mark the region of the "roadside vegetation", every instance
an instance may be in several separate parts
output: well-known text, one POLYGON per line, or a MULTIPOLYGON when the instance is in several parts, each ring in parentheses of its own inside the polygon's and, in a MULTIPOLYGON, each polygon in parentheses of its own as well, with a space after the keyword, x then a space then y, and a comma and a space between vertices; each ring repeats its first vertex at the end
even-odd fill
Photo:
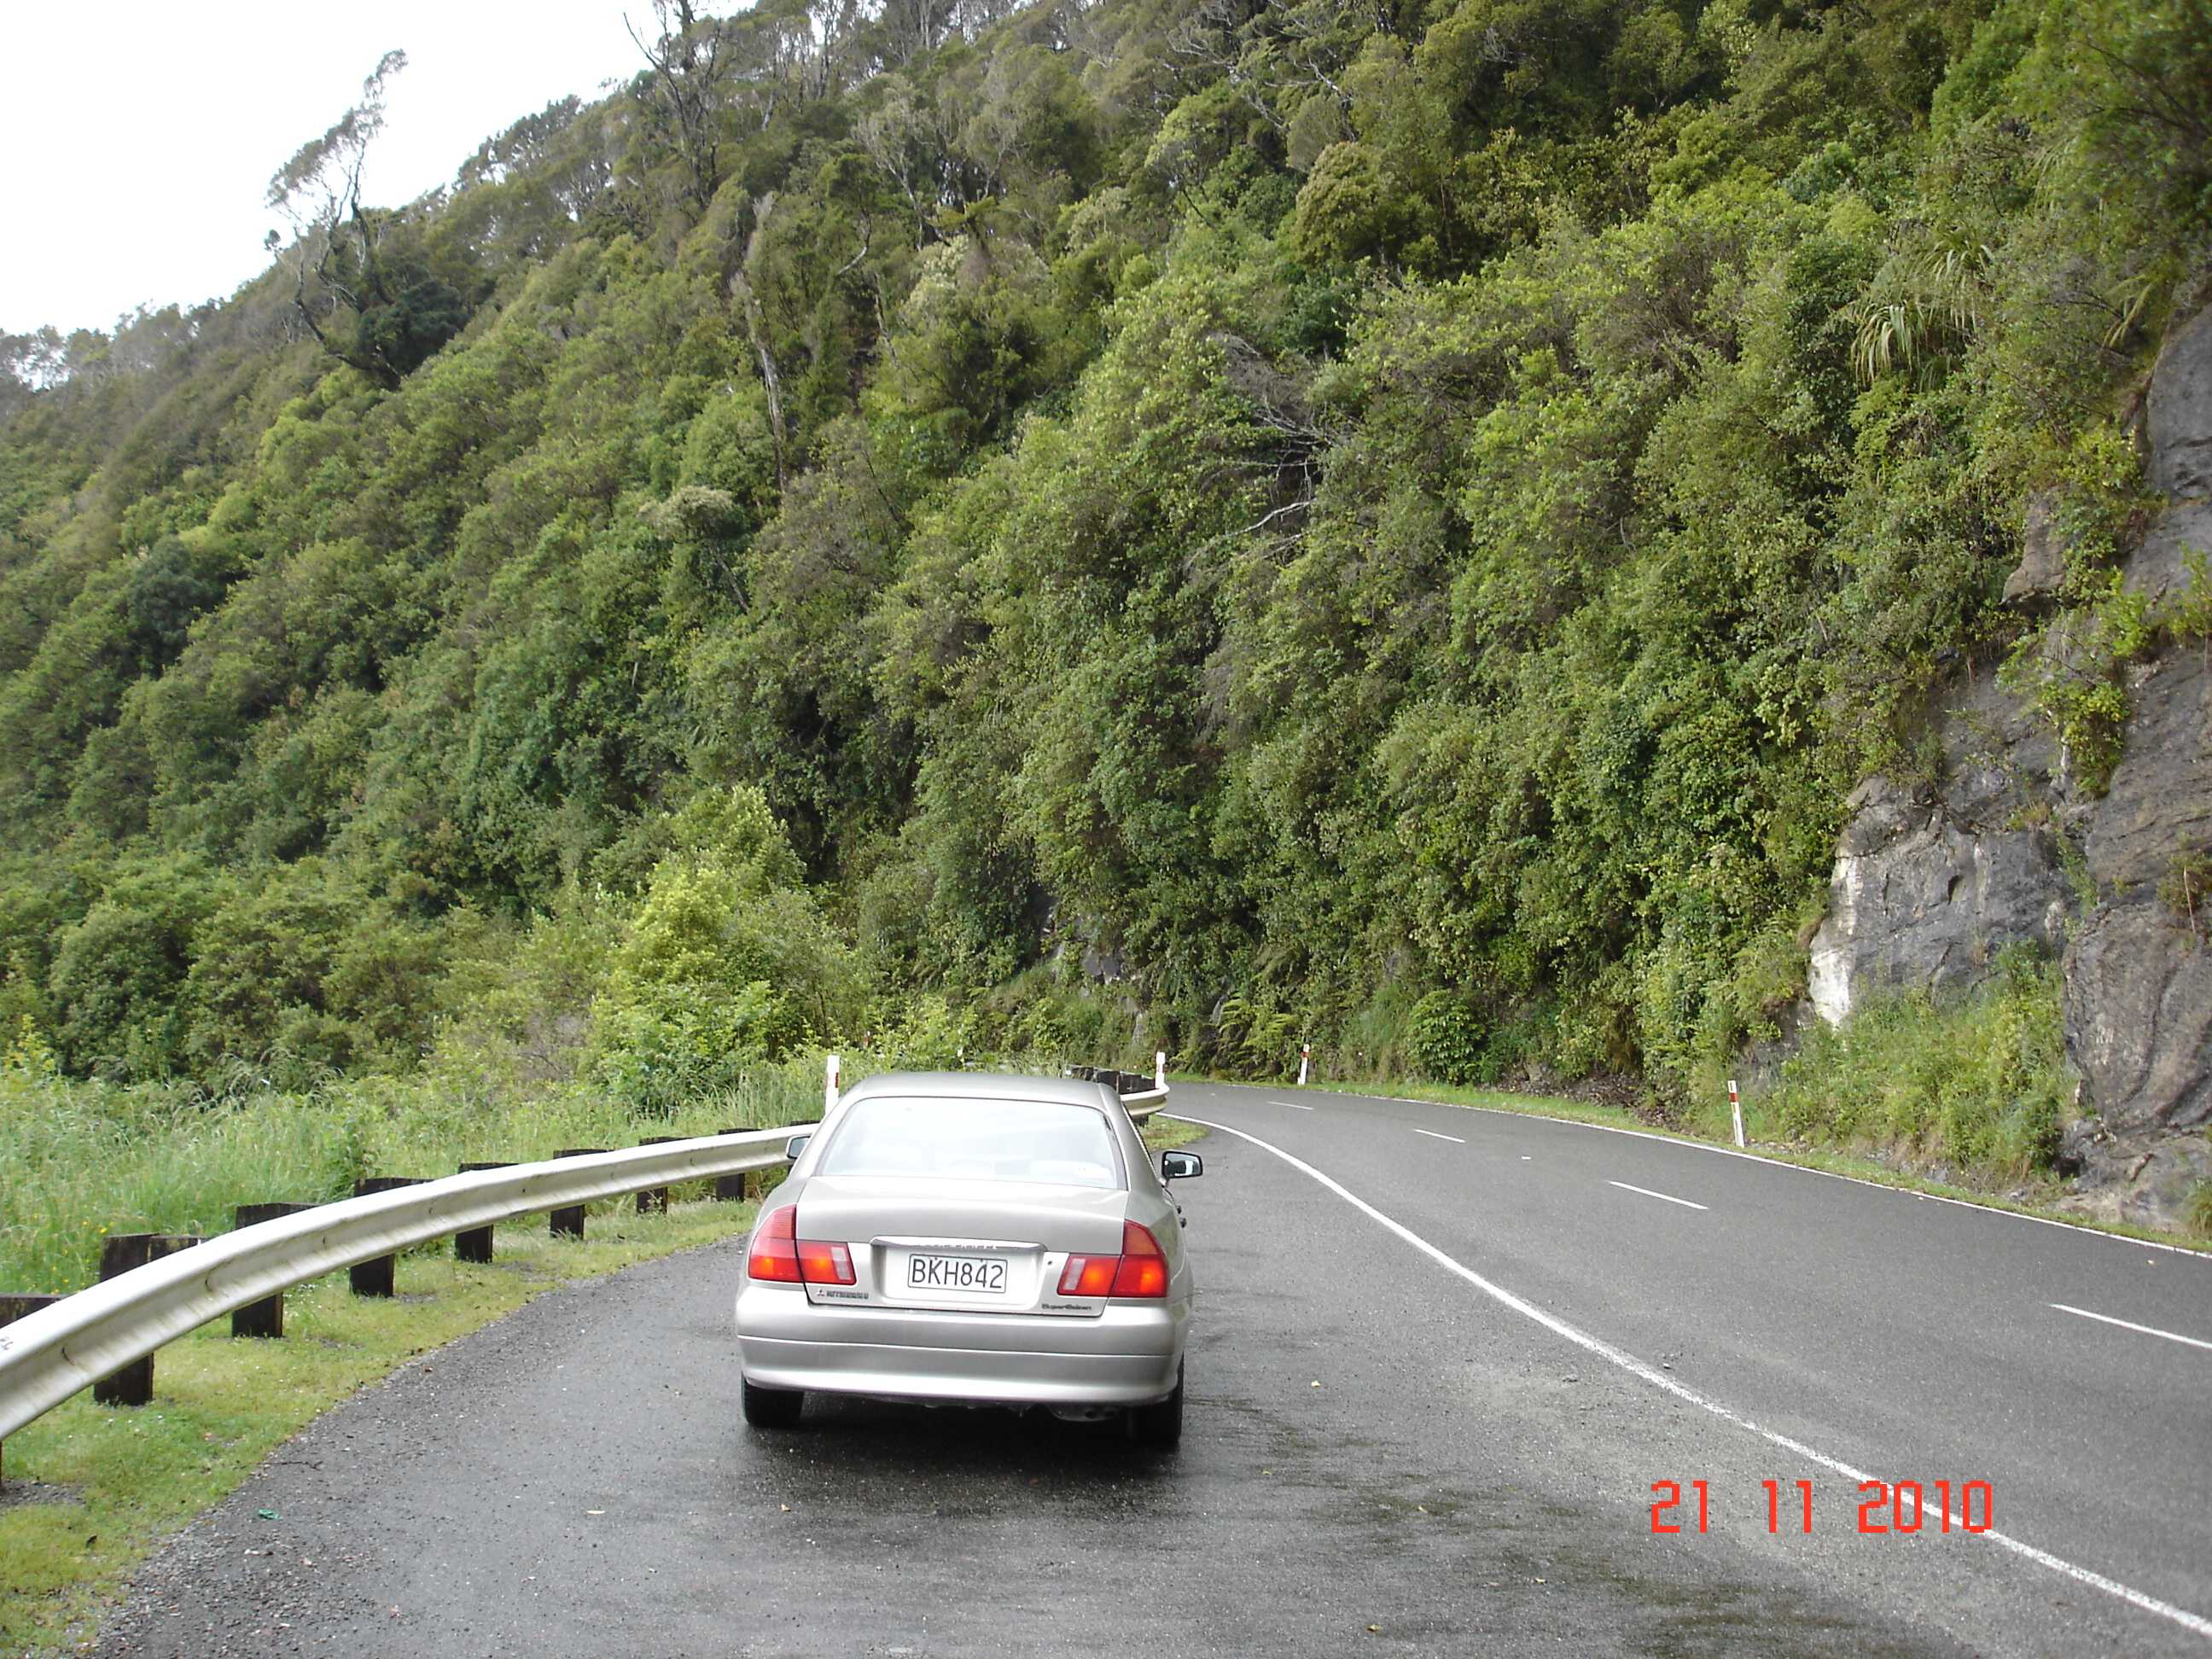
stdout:
MULTIPOLYGON (((1781 1060, 1741 1079, 1745 1120, 1752 1139, 1796 1156, 1826 1148, 1850 1157, 1859 1172, 1919 1176, 1977 1194, 2037 1188, 2039 1199, 2055 1198, 2054 1161, 2079 1079, 2063 1049, 2058 964, 2025 946, 2003 953, 1993 980, 1964 996, 1939 1003, 1922 993, 1869 1000, 1835 1028, 1811 1020, 1781 1060)), ((1726 1077, 1718 1066, 1701 1067, 1681 1091, 1656 1095, 1630 1077, 1563 1079, 1542 1064, 1547 1026, 1541 1016, 1491 1024, 1463 997, 1433 992, 1411 1005, 1370 1012, 1351 1034, 1363 1046, 1316 1048, 1318 1087, 1388 1091, 1654 1129, 1719 1142, 1733 1137, 1726 1077)), ((1244 1005, 1231 1003, 1222 1017, 1230 1063, 1218 1076, 1287 1080, 1296 1075, 1298 1037, 1288 1023, 1254 1022, 1244 1005)))
POLYGON ((1923 1171, 1945 1170, 1960 1181, 2018 1184, 2051 1170, 2077 1079, 2063 1050, 2057 966, 2022 958, 2006 961, 1999 978, 1953 1006, 1934 1007, 1924 996, 1903 997, 1857 1011, 1838 1030, 1814 1029, 1755 1103, 1754 1121, 1779 1139, 1860 1151, 1887 1150, 1923 1171))
MULTIPOLYGON (((671 3, 630 84, 502 127, 432 197, 385 209, 352 193, 401 54, 271 181, 293 233, 265 273, 222 302, 0 343, 0 1030, 43 1076, 6 1143, 25 1167, 144 1135, 328 1190, 367 1165, 459 1152, 612 1134, 595 1113, 685 1116, 830 1047, 919 1064, 1023 1052, 1276 1074, 1310 1040, 1352 1073, 1622 1089, 1686 1122, 1798 994, 1845 799, 1875 769, 1911 770, 1926 699, 1952 677, 2012 671, 2095 785, 2112 761, 2145 617, 2113 589, 2147 503, 2133 441, 2144 370, 2212 259, 2212 40, 2202 0, 1407 0, 1356 9, 1317 0, 978 2, 814 15, 771 3, 721 19, 671 3), (2040 612, 2002 604, 2033 492, 2064 535, 2065 580, 2040 612), (2099 647, 2042 684, 2039 636, 2059 626, 2099 647)), ((1855 1145, 1894 1135, 1995 1170, 2047 1157, 2049 1078, 1986 1022, 2036 1021, 2019 992, 2010 1016, 1901 1006, 1812 1052, 1777 1095, 1797 1134, 1855 1145), (1875 1060, 1958 1046, 1968 1065, 1907 1064, 1917 1092, 1844 1098, 1875 1060)), ((21 1261, 51 1282, 81 1273, 92 1205, 58 1181, 21 1261)), ((143 1176, 149 1223, 200 1219, 222 1188, 185 1158, 143 1176)))
POLYGON ((603 1094, 572 1088, 504 1103, 468 1096, 439 1077, 337 1082, 313 1092, 256 1091, 212 1102, 173 1088, 92 1085, 31 1071, 19 1053, 0 1069, 0 1291, 65 1294, 94 1282, 106 1234, 149 1231, 204 1236, 230 1231, 236 1206, 255 1202, 321 1202, 352 1196, 355 1181, 369 1176, 434 1177, 455 1173, 462 1161, 537 1161, 572 1146, 629 1147, 648 1135, 707 1133, 813 1120, 821 1115, 823 1073, 818 1058, 763 1068, 726 1092, 702 1097, 669 1114, 641 1114, 603 1094))

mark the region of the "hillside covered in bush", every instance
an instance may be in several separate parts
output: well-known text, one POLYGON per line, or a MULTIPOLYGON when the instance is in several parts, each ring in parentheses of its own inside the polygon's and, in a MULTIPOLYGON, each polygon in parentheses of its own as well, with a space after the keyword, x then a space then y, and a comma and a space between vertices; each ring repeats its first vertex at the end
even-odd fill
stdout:
POLYGON ((443 193, 395 210, 357 199, 393 58, 271 186, 295 228, 264 275, 222 303, 138 316, 109 334, 8 336, 0 394, 0 1012, 76 1073, 132 1079, 407 1070, 432 1051, 492 1057, 505 1079, 591 1076, 645 1102, 821 1042, 869 1040, 935 1060, 968 1047, 1165 1047, 1186 1060, 1272 1073, 1310 1036, 1342 1072, 1637 1076, 1663 1099, 1724 1065, 1799 995, 1850 792, 1875 770, 1911 774, 1936 687, 2006 670, 2088 773, 2110 767, 2126 708, 2124 651, 2048 672, 2041 631, 2102 615, 2149 507, 2133 436, 2146 369, 2169 321, 2202 301, 2212 228, 2212 15, 2202 0, 1375 0, 763 3, 726 18, 665 5, 651 67, 604 103, 557 105, 489 138, 443 193), (2055 611, 2003 606, 2032 494, 2067 526, 2069 562, 2055 611))

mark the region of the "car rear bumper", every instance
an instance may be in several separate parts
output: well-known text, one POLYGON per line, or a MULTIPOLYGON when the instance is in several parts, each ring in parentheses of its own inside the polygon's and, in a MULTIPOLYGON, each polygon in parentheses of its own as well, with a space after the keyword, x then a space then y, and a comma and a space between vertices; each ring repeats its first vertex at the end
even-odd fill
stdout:
POLYGON ((736 1310, 742 1374, 757 1386, 903 1399, 1047 1405, 1133 1405, 1159 1400, 1174 1389, 1181 1364, 1189 1309, 1188 1300, 1151 1304, 1109 1304, 1097 1318, 962 1313, 818 1305, 783 1287, 748 1284, 738 1297, 736 1310))

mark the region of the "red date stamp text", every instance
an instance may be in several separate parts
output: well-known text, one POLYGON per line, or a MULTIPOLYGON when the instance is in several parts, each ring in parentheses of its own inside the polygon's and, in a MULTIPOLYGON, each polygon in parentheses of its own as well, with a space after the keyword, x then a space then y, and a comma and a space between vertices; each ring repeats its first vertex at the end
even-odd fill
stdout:
MULTIPOLYGON (((1856 1531, 1860 1534, 1984 1533, 1993 1525, 1993 1492, 1988 1481, 1900 1480, 1894 1483, 1869 1480, 1857 1485, 1856 1531)), ((1650 1484, 1651 1531, 1655 1534, 1707 1533, 1713 1512, 1708 1481, 1661 1480, 1650 1484)), ((1765 1528, 1772 1534, 1786 1532, 1810 1534, 1814 1528, 1814 1483, 1808 1479, 1786 1482, 1763 1480, 1765 1528)))

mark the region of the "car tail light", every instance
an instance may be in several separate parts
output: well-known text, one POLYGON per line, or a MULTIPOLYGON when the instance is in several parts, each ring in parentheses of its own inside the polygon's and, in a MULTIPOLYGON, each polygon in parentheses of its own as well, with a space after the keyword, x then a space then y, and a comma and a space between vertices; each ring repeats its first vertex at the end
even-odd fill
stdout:
POLYGON ((1057 1287, 1060 1295, 1164 1299, 1167 1293, 1168 1273, 1165 1259, 1154 1236, 1139 1224, 1125 1221, 1121 1254, 1117 1256, 1071 1255, 1067 1258, 1057 1287))
POLYGON ((800 1276, 805 1283, 852 1285, 856 1279, 848 1245, 842 1242, 800 1240, 796 1246, 800 1276))
POLYGON ((801 1266, 795 1238, 796 1205, 787 1205, 771 1212, 756 1231, 748 1259, 748 1276, 753 1279, 789 1283, 802 1283, 801 1266))
POLYGON ((1160 1247, 1151 1231, 1134 1221, 1125 1221, 1121 1258, 1114 1278, 1111 1295, 1119 1297, 1164 1298, 1167 1295, 1168 1267, 1160 1247))
POLYGON ((1110 1294, 1121 1259, 1115 1256, 1071 1255, 1067 1259, 1058 1287, 1059 1293, 1065 1296, 1104 1297, 1110 1294))

